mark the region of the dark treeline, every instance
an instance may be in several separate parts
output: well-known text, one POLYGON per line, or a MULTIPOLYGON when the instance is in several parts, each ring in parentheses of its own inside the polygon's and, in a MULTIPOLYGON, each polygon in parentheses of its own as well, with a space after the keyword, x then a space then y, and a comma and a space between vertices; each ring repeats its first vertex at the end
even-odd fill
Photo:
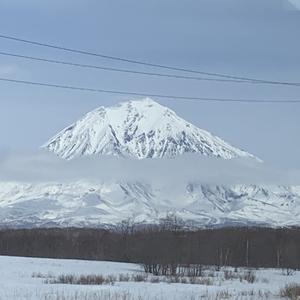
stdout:
POLYGON ((144 265, 146 270, 155 273, 156 267, 162 268, 167 265, 173 268, 177 266, 197 265, 236 266, 261 267, 271 267, 300 269, 300 228, 271 229, 267 228, 236 228, 206 229, 190 231, 183 229, 179 226, 150 226, 138 229, 132 224, 124 223, 114 230, 66 228, 62 229, 1 229, 0 234, 0 255, 25 256, 55 258, 69 258, 99 260, 105 260, 140 263, 144 265))

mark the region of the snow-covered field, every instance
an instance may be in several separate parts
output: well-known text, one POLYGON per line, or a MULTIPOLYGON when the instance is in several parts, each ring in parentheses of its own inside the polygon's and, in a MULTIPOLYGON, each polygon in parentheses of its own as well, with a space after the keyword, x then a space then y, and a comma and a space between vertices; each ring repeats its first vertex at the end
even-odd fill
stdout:
MULTIPOLYGON (((213 268, 204 272, 206 278, 210 278, 210 285, 200 284, 174 283, 162 282, 158 283, 146 282, 118 282, 119 274, 142 274, 143 270, 139 265, 123 263, 52 259, 30 258, 0 256, 0 300, 69 300, 73 299, 80 300, 157 300, 170 299, 183 300, 212 299, 280 299, 279 294, 280 289, 288 283, 300 282, 300 272, 295 272, 288 277, 282 270, 267 269, 253 270, 256 278, 253 284, 244 280, 228 278, 224 278, 225 270, 219 272, 213 271, 213 268), (87 275, 91 274, 112 275, 118 280, 113 284, 89 285, 51 284, 44 282, 48 279, 55 278, 61 274, 87 275)), ((247 270, 239 269, 237 273, 231 268, 232 274, 236 274, 246 272, 247 270)))

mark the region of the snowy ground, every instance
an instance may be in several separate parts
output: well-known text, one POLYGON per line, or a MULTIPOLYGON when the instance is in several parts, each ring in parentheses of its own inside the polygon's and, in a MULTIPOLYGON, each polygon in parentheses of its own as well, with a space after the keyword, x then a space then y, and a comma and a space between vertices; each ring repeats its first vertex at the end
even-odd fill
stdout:
MULTIPOLYGON (((300 272, 296 272, 291 276, 284 275, 282 270, 268 269, 254 270, 256 277, 255 283, 250 283, 244 280, 234 279, 224 279, 224 270, 218 272, 210 270, 206 271, 206 277, 211 277, 211 285, 199 284, 168 283, 166 282, 157 283, 145 282, 116 282, 112 285, 105 284, 100 286, 95 286, 60 284, 49 284, 45 283, 45 279, 54 277, 64 274, 71 274, 78 275, 85 274, 114 275, 117 279, 119 274, 142 274, 143 271, 139 265, 122 263, 69 260, 11 257, 0 256, 0 299, 3 300, 82 300, 161 300, 165 299, 184 300, 210 299, 214 300, 219 299, 281 299, 278 295, 280 288, 284 287, 286 283, 300 282, 300 272)), ((245 270, 240 269, 239 272, 245 272, 245 270)))

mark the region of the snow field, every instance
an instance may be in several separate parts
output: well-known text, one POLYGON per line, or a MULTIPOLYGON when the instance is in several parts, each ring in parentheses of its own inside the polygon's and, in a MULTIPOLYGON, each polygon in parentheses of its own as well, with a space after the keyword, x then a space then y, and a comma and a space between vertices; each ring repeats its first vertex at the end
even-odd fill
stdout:
POLYGON ((231 267, 217 271, 213 267, 205 269, 201 284, 190 284, 188 279, 180 281, 184 283, 175 283, 178 279, 162 278, 155 280, 153 276, 148 276, 146 280, 140 282, 131 280, 119 282, 119 275, 127 275, 131 278, 139 274, 145 276, 142 267, 135 264, 108 262, 51 259, 13 257, 0 256, 0 300, 113 300, 161 300, 165 299, 188 300, 209 299, 213 300, 226 299, 242 300, 259 299, 281 299, 279 295, 280 291, 286 284, 300 281, 300 272, 297 271, 288 276, 282 270, 268 269, 250 270, 254 277, 253 284, 241 278, 250 271, 243 269, 238 269, 236 273, 231 267), (116 282, 99 285, 87 285, 55 284, 44 283, 49 279, 57 278, 63 274, 71 274, 75 276, 86 275, 101 275, 105 277, 112 276, 116 278, 116 282))

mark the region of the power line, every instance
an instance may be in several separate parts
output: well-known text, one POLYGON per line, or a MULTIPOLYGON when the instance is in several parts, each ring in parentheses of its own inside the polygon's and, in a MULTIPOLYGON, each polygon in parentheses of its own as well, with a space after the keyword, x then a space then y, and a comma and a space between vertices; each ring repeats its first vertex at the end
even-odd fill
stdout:
POLYGON ((147 66, 166 69, 171 70, 199 74, 224 78, 238 80, 248 81, 264 83, 268 83, 284 85, 298 85, 298 83, 287 82, 273 81, 259 79, 239 76, 235 76, 226 74, 207 72, 196 70, 178 67, 152 63, 144 61, 129 59, 121 57, 107 55, 99 53, 90 52, 85 50, 81 50, 77 49, 64 47, 52 44, 44 43, 25 39, 7 35, 0 34, 0 38, 34 45, 44 47, 80 54, 103 58, 118 61, 147 66))
POLYGON ((214 98, 200 97, 182 96, 161 94, 157 94, 138 92, 132 92, 112 90, 100 89, 84 87, 67 85, 53 84, 49 83, 39 82, 20 80, 5 78, 0 78, 0 81, 4 82, 8 82, 18 84, 23 84, 27 85, 48 87, 55 88, 63 89, 74 90, 89 92, 104 93, 124 95, 139 96, 150 97, 165 98, 173 100, 191 100, 211 102, 229 102, 252 103, 280 103, 284 104, 291 103, 300 103, 300 100, 276 100, 264 99, 260 100, 256 99, 245 99, 223 98, 214 98))
MULTIPOLYGON (((256 84, 269 84, 276 85, 280 83, 273 81, 269 82, 251 81, 228 79, 213 78, 201 77, 188 76, 171 74, 167 74, 150 72, 146 72, 128 69, 124 69, 108 67, 101 66, 88 64, 84 64, 67 61, 37 57, 20 54, 13 53, 0 51, 0 55, 8 56, 13 57, 30 60, 49 63, 66 65, 76 67, 95 69, 118 72, 137 74, 150 76, 154 76, 170 78, 191 80, 206 81, 220 82, 231 83, 256 84)), ((300 83, 291 83, 283 82, 279 84, 287 85, 300 86, 300 83)))
POLYGON ((20 58, 30 60, 58 64, 67 65, 77 67, 96 69, 111 71, 129 73, 145 75, 171 78, 182 79, 192 80, 207 81, 228 82, 241 83, 257 83, 255 82, 250 82, 242 80, 212 78, 198 77, 179 75, 167 74, 150 72, 136 71, 138 70, 123 69, 107 67, 95 65, 77 63, 68 61, 57 60, 38 57, 23 55, 14 53, 4 52, 0 51, 0 55, 20 58))

